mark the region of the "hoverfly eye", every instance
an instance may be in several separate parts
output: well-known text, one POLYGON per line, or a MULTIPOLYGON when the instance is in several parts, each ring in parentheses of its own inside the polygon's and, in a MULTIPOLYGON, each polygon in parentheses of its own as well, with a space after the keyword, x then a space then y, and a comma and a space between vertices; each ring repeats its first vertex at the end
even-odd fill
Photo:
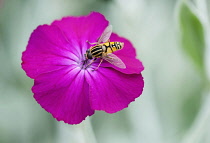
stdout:
POLYGON ((90 59, 92 59, 93 58, 91 53, 89 51, 87 54, 87 58, 90 59))
POLYGON ((86 54, 85 55, 86 59, 92 59, 93 58, 91 53, 89 48, 87 51, 86 49, 86 54))

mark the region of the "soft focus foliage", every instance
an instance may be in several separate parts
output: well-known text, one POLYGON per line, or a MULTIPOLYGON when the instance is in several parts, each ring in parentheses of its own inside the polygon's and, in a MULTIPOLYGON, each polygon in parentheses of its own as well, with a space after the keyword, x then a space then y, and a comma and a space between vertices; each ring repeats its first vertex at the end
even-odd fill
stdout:
POLYGON ((203 75, 204 69, 204 57, 205 47, 204 30, 202 24, 195 13, 192 10, 187 3, 183 2, 180 7, 180 11, 179 15, 180 19, 180 23, 182 38, 182 47, 191 58, 195 64, 202 73, 203 75))
POLYGON ((38 25, 47 23, 48 24, 54 20, 69 15, 85 15, 92 11, 98 11, 104 14, 113 26, 114 32, 128 38, 137 49, 137 55, 143 61, 145 68, 143 74, 145 81, 145 86, 143 94, 127 109, 115 114, 111 115, 101 112, 96 112, 95 116, 91 118, 94 133, 98 142, 103 143, 135 143, 139 142, 146 143, 210 143, 210 106, 209 78, 210 60, 210 23, 210 4, 209 0, 185 0, 181 1, 175 0, 129 0, 129 4, 127 0, 73 0, 1 0, 0 5, 0 65, 1 63, 0 75, 0 143, 64 143, 68 142, 73 143, 92 143, 94 140, 89 140, 87 132, 82 132, 83 124, 76 126, 70 126, 54 119, 40 107, 32 97, 31 88, 32 84, 32 80, 27 78, 20 66, 22 51, 24 51, 31 33, 38 25), (202 77, 199 71, 204 71, 202 77))

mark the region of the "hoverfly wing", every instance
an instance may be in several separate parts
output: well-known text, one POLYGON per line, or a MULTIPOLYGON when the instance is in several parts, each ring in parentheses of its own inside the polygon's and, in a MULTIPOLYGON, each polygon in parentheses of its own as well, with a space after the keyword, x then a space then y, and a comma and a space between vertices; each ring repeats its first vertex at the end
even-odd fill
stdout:
POLYGON ((106 56, 102 57, 103 59, 114 65, 119 68, 124 69, 126 68, 126 66, 120 58, 115 55, 111 53, 110 53, 106 56))
POLYGON ((102 34, 99 38, 98 40, 98 44, 103 43, 108 41, 111 35, 112 31, 112 25, 110 25, 106 27, 102 34))

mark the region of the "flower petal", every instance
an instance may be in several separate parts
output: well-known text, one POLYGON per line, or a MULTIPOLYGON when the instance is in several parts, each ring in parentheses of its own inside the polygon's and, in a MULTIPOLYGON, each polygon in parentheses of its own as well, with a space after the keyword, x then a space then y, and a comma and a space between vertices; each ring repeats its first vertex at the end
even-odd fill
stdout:
POLYGON ((86 16, 76 17, 66 17, 58 21, 53 22, 52 24, 57 26, 60 27, 68 39, 69 41, 73 41, 76 42, 76 45, 79 45, 81 52, 81 56, 85 56, 84 55, 86 51, 91 45, 90 45, 86 42, 87 40, 92 43, 97 42, 97 40, 101 35, 104 30, 108 25, 109 22, 107 21, 103 15, 97 12, 91 12, 90 14, 86 16))
POLYGON ((64 66, 70 65, 74 65, 79 59, 76 55, 77 55, 75 51, 75 46, 71 43, 69 43, 62 33, 62 32, 58 27, 54 26, 42 25, 37 28, 32 34, 28 43, 28 45, 25 52, 23 52, 22 59, 22 67, 26 72, 29 77, 34 78, 40 74, 53 71, 58 70, 64 66))
POLYGON ((90 101, 92 109, 97 110, 103 110, 107 112, 108 113, 114 113, 123 109, 127 107, 129 103, 135 100, 135 98, 139 97, 142 92, 144 84, 142 75, 140 74, 130 74, 130 75, 122 73, 114 69, 101 67, 99 70, 86 74, 86 79, 90 86, 90 101))
POLYGON ((34 97, 39 104, 47 111, 51 113, 58 121, 62 120, 66 123, 73 124, 77 124, 84 120, 86 116, 91 116, 94 112, 91 108, 89 102, 89 86, 85 80, 84 72, 86 71, 82 70, 79 70, 79 68, 65 67, 61 69, 53 72, 52 72, 40 75, 35 79, 35 83, 32 89, 33 93, 34 93, 34 97))

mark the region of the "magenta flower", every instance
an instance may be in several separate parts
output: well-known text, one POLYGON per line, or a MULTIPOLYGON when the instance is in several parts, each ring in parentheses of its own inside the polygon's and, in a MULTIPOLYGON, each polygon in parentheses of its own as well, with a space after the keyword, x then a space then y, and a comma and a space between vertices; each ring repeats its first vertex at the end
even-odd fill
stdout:
POLYGON ((34 86, 32 87, 32 91, 37 102, 55 118, 59 121, 63 121, 70 124, 77 124, 83 121, 88 116, 93 115, 95 110, 102 110, 108 113, 115 113, 127 107, 134 100, 141 95, 143 89, 144 83, 141 73, 144 68, 141 62, 136 57, 136 53, 134 47, 128 40, 113 33, 110 38, 110 41, 118 41, 124 43, 124 49, 114 52, 124 63, 127 67, 125 69, 121 69, 104 60, 101 65, 97 70, 93 71, 99 64, 100 59, 97 60, 85 69, 84 63, 86 50, 90 48, 90 44, 85 41, 96 42, 109 23, 101 13, 93 12, 87 16, 75 17, 66 17, 60 20, 55 21, 50 25, 42 25, 37 27, 31 35, 27 47, 22 56, 22 67, 30 78, 34 79, 34 86))

